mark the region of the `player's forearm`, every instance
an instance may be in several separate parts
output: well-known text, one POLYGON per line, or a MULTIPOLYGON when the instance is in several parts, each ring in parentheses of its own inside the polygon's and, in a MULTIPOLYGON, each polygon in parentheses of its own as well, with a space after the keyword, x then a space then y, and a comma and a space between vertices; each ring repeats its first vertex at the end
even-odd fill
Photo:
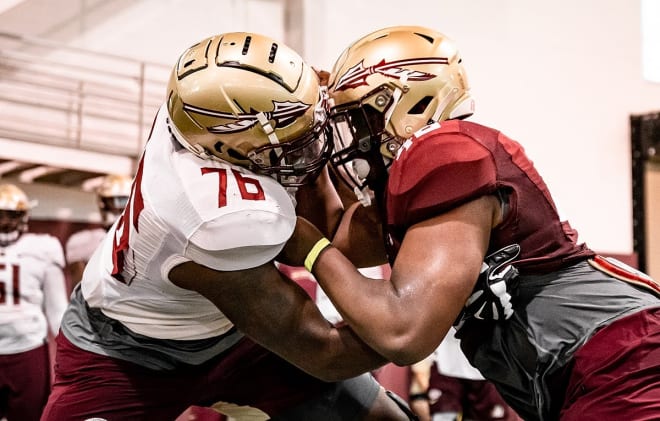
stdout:
POLYGON ((341 220, 332 241, 333 246, 340 250, 356 267, 368 267, 379 266, 387 263, 387 258, 384 246, 383 235, 375 206, 364 207, 361 203, 356 202, 347 209, 342 216, 341 220))
POLYGON ((65 278, 62 269, 58 266, 52 265, 45 270, 44 291, 44 307, 50 330, 53 335, 57 334, 59 329, 62 317, 68 303, 65 278))
POLYGON ((420 292, 397 290, 390 281, 373 279, 362 276, 352 263, 335 248, 325 249, 316 261, 313 270, 316 279, 335 305, 347 324, 371 347, 389 360, 401 365, 411 364, 427 356, 434 348, 427 338, 432 336, 422 332, 424 324, 418 314, 424 311, 415 307, 415 298, 420 292))
POLYGON ((296 214, 307 219, 317 227, 325 236, 330 237, 334 234, 341 219, 344 209, 342 202, 329 176, 327 167, 312 184, 301 186, 296 195, 297 201, 296 210, 296 214))
POLYGON ((354 377, 363 373, 375 370, 388 362, 386 358, 380 355, 359 338, 348 326, 340 326, 324 338, 324 343, 317 354, 312 351, 301 363, 301 368, 313 375, 325 381, 336 381, 354 377))
POLYGON ((346 325, 335 327, 322 317, 315 304, 310 300, 301 305, 291 303, 290 308, 282 309, 277 319, 270 317, 271 323, 267 325, 264 323, 250 324, 241 329, 261 344, 304 371, 325 381, 335 381, 349 378, 376 369, 388 361, 368 346, 346 325))

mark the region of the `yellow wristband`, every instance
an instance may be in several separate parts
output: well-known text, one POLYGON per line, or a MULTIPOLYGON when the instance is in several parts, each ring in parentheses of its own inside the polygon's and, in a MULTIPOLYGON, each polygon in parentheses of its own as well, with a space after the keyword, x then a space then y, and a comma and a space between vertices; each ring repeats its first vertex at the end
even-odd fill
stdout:
POLYGON ((330 241, 324 237, 317 241, 317 242, 312 248, 307 255, 305 259, 304 264, 305 268, 311 273, 314 264, 322 250, 324 250, 327 246, 331 245, 330 241))

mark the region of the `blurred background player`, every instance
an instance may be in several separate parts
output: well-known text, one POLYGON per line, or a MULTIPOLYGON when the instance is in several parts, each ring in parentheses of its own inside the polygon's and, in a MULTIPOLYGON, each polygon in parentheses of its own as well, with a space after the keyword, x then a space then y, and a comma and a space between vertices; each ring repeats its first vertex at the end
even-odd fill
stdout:
POLYGON ((64 259, 62 247, 58 239, 50 235, 27 233, 30 209, 35 205, 21 189, 12 184, 0 184, 0 420, 4 417, 9 421, 35 421, 39 419, 50 389, 50 367, 48 334, 55 335, 59 329, 61 318, 67 304, 65 280, 63 271, 64 259))
POLYGON ((101 217, 103 228, 93 228, 81 230, 74 233, 68 238, 65 247, 66 266, 71 280, 71 289, 80 282, 85 266, 96 248, 100 243, 107 231, 117 219, 126 205, 131 189, 131 178, 122 175, 110 174, 105 176, 96 191, 97 204, 101 217))
POLYGON ((131 196, 124 212, 92 256, 72 296, 58 336, 54 386, 42 420, 77 420, 96 417, 117 420, 173 420, 190 405, 215 406, 234 418, 242 419, 246 411, 257 417, 288 420, 340 419, 408 420, 407 412, 367 372, 385 364, 384 358, 367 347, 350 328, 330 325, 304 290, 277 270, 274 261, 292 234, 296 223, 294 194, 298 186, 313 181, 326 164, 330 149, 325 98, 316 74, 291 48, 260 34, 238 32, 208 37, 183 52, 172 71, 165 102, 158 112, 135 175, 131 196))

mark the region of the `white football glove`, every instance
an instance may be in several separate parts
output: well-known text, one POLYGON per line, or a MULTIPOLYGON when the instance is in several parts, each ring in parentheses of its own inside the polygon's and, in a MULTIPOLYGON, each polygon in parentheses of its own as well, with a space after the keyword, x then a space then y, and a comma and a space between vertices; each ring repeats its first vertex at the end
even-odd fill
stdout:
POLYGON ((472 293, 466 302, 464 308, 455 325, 459 328, 465 320, 472 318, 483 320, 504 320, 510 318, 514 312, 511 300, 518 283, 518 270, 510 264, 520 253, 520 245, 512 244, 501 249, 487 256, 483 263, 479 277, 472 293))

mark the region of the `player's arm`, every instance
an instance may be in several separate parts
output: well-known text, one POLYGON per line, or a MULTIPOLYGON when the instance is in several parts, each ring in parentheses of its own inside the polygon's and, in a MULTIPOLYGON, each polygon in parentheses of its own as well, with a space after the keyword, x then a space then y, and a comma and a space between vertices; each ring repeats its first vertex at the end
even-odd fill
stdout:
POLYGON ((271 262, 246 270, 223 272, 211 269, 193 262, 187 262, 173 268, 169 275, 170 280, 180 287, 197 291, 215 304, 235 325, 239 330, 263 346, 310 374, 326 381, 332 381, 348 378, 374 369, 384 364, 386 360, 368 347, 348 326, 335 327, 325 320, 312 300, 302 288, 282 275, 271 262))
POLYGON ((344 210, 344 205, 340 190, 337 190, 330 176, 329 169, 327 166, 312 183, 299 187, 296 196, 297 203, 296 208, 296 214, 301 216, 313 223, 326 237, 331 238, 336 230, 342 217, 344 210))
POLYGON ((57 239, 49 237, 43 239, 47 251, 44 254, 45 267, 43 272, 44 276, 43 283, 44 305, 44 309, 49 326, 51 335, 55 335, 58 333, 62 317, 68 304, 68 292, 63 268, 64 264, 64 257, 61 245, 57 239))
POLYGON ((409 398, 410 406, 414 413, 418 416, 420 421, 431 421, 430 411, 429 390, 431 369, 433 361, 433 355, 432 355, 410 366, 410 379, 409 398))
MULTIPOLYGON (((388 359, 400 365, 412 364, 429 355, 439 344, 458 315, 475 285, 488 245, 491 228, 495 225, 499 216, 499 204, 495 196, 483 196, 445 213, 412 226, 406 233, 392 269, 390 281, 374 281, 361 275, 350 261, 337 249, 329 247, 320 253, 313 266, 313 273, 344 319, 366 343, 388 359)), ((300 259, 299 250, 310 250, 312 244, 319 239, 320 233, 300 219, 294 237, 283 253, 284 259, 300 259)))
POLYGON ((339 249, 358 267, 369 267, 378 266, 388 263, 384 247, 379 210, 375 204, 371 206, 363 206, 356 198, 355 194, 342 182, 338 180, 331 167, 327 167, 313 183, 300 187, 297 196, 296 214, 308 220, 322 232, 324 236, 332 240, 333 246, 339 249))
POLYGON ((82 261, 76 261, 72 262, 68 262, 66 268, 70 278, 71 286, 72 290, 82 279, 83 273, 86 266, 86 262, 82 261))

